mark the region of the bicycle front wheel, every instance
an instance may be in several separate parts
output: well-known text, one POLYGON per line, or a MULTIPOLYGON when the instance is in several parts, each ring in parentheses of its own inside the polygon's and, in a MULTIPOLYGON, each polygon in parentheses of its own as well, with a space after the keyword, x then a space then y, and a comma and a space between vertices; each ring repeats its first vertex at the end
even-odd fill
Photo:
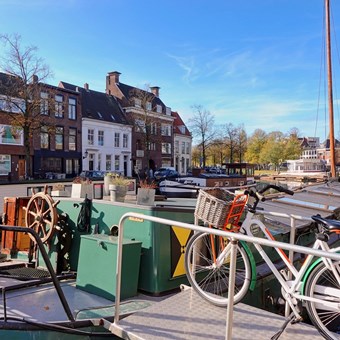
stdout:
MULTIPOLYGON (((220 236, 216 236, 208 233, 197 233, 192 236, 188 242, 185 254, 185 267, 188 279, 194 290, 202 297, 211 303, 218 306, 228 306, 228 300, 231 245, 228 239, 220 236), (218 257, 223 250, 223 259, 218 257)), ((246 252, 239 242, 237 246, 236 263, 235 280, 234 299, 234 303, 238 302, 247 294, 251 279, 251 268, 250 261, 246 252)))
POLYGON ((326 339, 340 339, 340 284, 339 280, 340 270, 340 262, 334 263, 336 272, 338 272, 337 279, 335 274, 325 266, 324 262, 320 262, 313 270, 310 274, 306 282, 306 286, 305 295, 318 300, 319 301, 307 301, 306 306, 309 317, 315 326, 326 339))

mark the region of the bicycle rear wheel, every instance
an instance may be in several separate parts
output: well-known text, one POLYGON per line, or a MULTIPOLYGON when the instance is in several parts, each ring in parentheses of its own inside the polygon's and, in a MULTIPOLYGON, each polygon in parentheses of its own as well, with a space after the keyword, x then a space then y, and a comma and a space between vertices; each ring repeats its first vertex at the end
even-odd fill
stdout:
MULTIPOLYGON (((327 269, 324 263, 320 262, 311 272, 306 282, 305 295, 320 300, 318 301, 307 301, 306 306, 309 317, 315 326, 326 339, 340 339, 340 283, 331 270, 327 269), (329 303, 326 307, 323 303, 323 301, 329 303)), ((336 262, 335 265, 339 278, 340 272, 340 262, 336 262)))
MULTIPOLYGON (((190 238, 187 245, 185 255, 185 267, 188 279, 194 290, 202 297, 211 303, 218 306, 228 306, 228 301, 229 280, 230 266, 230 259, 231 245, 228 239, 220 236, 212 235, 208 233, 197 233, 190 238), (221 265, 217 265, 216 259, 224 248, 227 248, 221 265)), ((250 261, 246 252, 239 242, 237 246, 235 280, 234 303, 238 302, 247 294, 251 279, 251 268, 250 261)))

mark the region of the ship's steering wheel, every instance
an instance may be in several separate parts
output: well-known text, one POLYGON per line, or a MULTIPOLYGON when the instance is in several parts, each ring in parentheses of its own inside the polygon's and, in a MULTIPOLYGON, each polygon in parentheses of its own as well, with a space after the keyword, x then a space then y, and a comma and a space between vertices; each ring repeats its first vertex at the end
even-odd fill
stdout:
MULTIPOLYGON (((26 227, 34 229, 38 234, 42 242, 46 242, 54 234, 58 220, 58 216, 56 206, 60 202, 58 201, 54 202, 51 196, 47 192, 47 187, 46 185, 43 192, 34 193, 30 199, 26 207, 25 222, 26 227)), ((36 243, 36 241, 32 234, 28 234, 32 241, 36 243)))

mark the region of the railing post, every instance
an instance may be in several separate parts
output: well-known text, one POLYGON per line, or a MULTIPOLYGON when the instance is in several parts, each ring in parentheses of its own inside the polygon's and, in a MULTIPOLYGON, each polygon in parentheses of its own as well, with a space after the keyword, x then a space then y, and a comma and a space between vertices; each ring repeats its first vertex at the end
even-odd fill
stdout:
POLYGON ((229 283, 228 296, 227 316, 226 325, 226 334, 225 339, 227 340, 231 340, 232 338, 233 313, 234 301, 235 280, 236 264, 236 260, 237 246, 238 242, 236 239, 232 238, 231 239, 230 244, 231 242, 230 263, 229 283))
POLYGON ((117 324, 119 323, 120 303, 121 285, 121 280, 122 258, 122 249, 124 228, 123 224, 124 218, 123 216, 119 224, 118 233, 117 251, 116 268, 116 289, 115 302, 115 306, 114 323, 117 324))

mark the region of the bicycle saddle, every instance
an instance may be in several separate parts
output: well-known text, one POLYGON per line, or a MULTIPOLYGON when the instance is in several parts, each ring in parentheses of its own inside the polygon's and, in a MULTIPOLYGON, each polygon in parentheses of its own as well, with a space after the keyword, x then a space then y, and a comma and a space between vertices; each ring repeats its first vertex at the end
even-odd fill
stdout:
POLYGON ((335 233, 340 234, 340 221, 332 219, 328 219, 321 217, 322 216, 318 214, 318 215, 311 216, 312 219, 317 222, 323 224, 330 233, 334 232, 335 233))

